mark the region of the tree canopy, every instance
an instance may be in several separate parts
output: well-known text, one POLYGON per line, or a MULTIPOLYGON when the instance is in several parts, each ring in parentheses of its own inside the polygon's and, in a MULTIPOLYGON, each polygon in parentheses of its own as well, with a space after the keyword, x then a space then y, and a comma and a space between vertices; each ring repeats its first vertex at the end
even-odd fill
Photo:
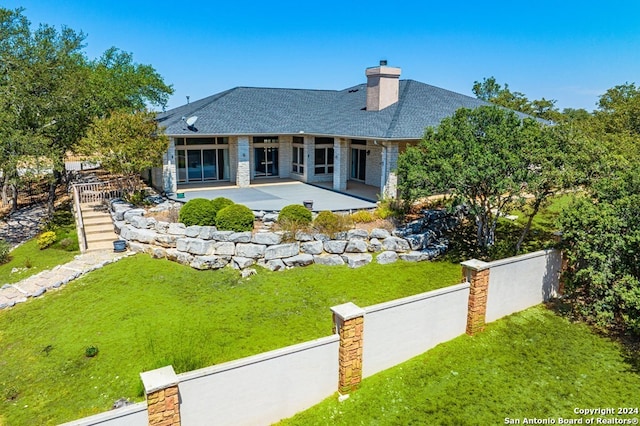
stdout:
MULTIPOLYGON (((0 8, 0 168, 6 177, 5 184, 16 185, 19 178, 16 161, 25 156, 47 156, 53 166, 51 177, 52 189, 59 182, 64 172, 64 157, 68 151, 72 150, 85 135, 95 117, 105 117, 115 109, 122 109, 132 113, 150 106, 163 107, 173 89, 164 83, 159 74, 149 65, 136 64, 131 54, 110 47, 99 59, 89 60, 84 53, 86 35, 66 27, 59 30, 43 23, 34 30, 20 8, 13 10, 0 8)), ((50 191, 50 208, 56 191, 50 191)))

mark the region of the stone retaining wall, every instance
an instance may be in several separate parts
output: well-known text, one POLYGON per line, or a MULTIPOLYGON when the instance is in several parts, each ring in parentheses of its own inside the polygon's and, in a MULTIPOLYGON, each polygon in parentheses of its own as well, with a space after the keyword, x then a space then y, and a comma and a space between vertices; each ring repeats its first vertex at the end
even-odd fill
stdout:
MULTIPOLYGON (((360 229, 354 229, 336 234, 331 239, 328 235, 299 232, 291 238, 281 231, 237 232, 219 230, 212 226, 186 226, 180 223, 167 223, 145 216, 145 209, 137 209, 121 201, 111 201, 111 209, 116 231, 128 244, 131 251, 145 252, 157 258, 165 258, 199 269, 217 269, 228 265, 242 270, 257 264, 273 271, 315 263, 329 265, 347 265, 352 268, 362 266, 372 262, 374 252, 376 262, 383 264, 395 262, 399 259, 410 261, 431 260, 446 250, 446 243, 442 238, 442 231, 451 225, 451 217, 444 213, 437 215, 441 220, 437 226, 426 227, 415 222, 402 229, 391 232, 384 229, 374 229, 370 232, 360 229)), ((256 212, 256 217, 263 216, 256 212)))

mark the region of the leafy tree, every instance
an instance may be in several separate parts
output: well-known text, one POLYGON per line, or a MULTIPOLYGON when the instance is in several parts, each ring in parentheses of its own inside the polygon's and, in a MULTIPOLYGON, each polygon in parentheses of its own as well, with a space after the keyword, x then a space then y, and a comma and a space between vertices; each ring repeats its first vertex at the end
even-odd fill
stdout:
POLYGON ((473 86, 472 91, 478 98, 506 108, 540 118, 553 121, 560 121, 562 116, 555 105, 556 101, 544 99, 530 101, 522 92, 512 92, 506 83, 503 88, 496 80, 494 76, 488 78, 484 78, 482 82, 475 81, 473 86))
POLYGON ((12 10, 0 8, 0 112, 0 169, 5 170, 8 175, 19 176, 10 169, 14 166, 7 158, 18 158, 25 155, 47 155, 54 169, 50 179, 49 204, 51 211, 55 197, 55 188, 64 176, 64 157, 85 135, 95 117, 106 117, 113 109, 123 109, 129 112, 142 111, 147 105, 164 107, 172 90, 151 66, 134 63, 131 54, 122 52, 115 48, 108 49, 98 60, 89 61, 83 52, 85 35, 64 27, 59 31, 49 25, 41 25, 33 32, 21 9, 12 10))
POLYGON ((103 167, 113 173, 128 175, 137 174, 160 163, 163 154, 168 147, 168 139, 158 126, 153 113, 142 111, 131 113, 120 110, 115 110, 108 117, 96 118, 93 122, 85 138, 83 138, 78 147, 79 152, 88 156, 94 161, 100 161, 103 167))
POLYGON ((461 108, 452 117, 444 119, 436 129, 429 128, 418 146, 409 148, 400 156, 398 164, 400 182, 398 187, 404 200, 414 200, 419 197, 439 193, 450 192, 465 203, 475 220, 477 245, 485 249, 494 244, 498 216, 513 199, 521 196, 523 186, 528 176, 528 162, 522 151, 535 127, 539 129, 540 124, 532 119, 521 120, 515 113, 493 106, 486 106, 473 110, 461 108))

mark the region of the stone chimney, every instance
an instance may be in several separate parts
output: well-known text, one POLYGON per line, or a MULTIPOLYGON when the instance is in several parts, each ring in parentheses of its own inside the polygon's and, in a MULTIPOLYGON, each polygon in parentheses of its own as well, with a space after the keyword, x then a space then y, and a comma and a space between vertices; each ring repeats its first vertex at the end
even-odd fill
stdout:
POLYGON ((397 102, 399 98, 399 77, 401 72, 401 68, 387 67, 387 60, 381 60, 379 67, 366 68, 367 84, 367 100, 366 111, 379 111, 397 102))

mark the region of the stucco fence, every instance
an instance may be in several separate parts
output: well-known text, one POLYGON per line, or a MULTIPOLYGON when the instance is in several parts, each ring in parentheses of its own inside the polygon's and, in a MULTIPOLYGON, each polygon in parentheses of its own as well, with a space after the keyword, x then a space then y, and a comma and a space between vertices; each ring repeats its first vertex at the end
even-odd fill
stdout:
POLYGON ((169 366, 141 374, 147 401, 69 423, 68 425, 226 425, 268 425, 306 409, 337 393, 342 398, 357 389, 362 379, 401 363, 459 335, 480 333, 486 323, 546 301, 558 294, 561 254, 554 250, 547 250, 488 263, 473 260, 462 263, 463 283, 417 295, 363 308, 348 303, 331 308, 334 324, 334 335, 234 361, 189 372, 178 374, 169 366))
MULTIPOLYGON (((291 267, 306 266, 314 263, 326 265, 347 265, 353 268, 365 265, 373 261, 376 252, 375 261, 382 264, 394 262, 400 259, 407 261, 418 261, 434 259, 447 248, 437 242, 444 225, 437 225, 435 231, 420 225, 392 231, 380 228, 371 230, 355 229, 339 233, 332 239, 323 234, 300 232, 288 239, 286 232, 276 231, 242 232, 222 231, 213 226, 186 226, 181 223, 169 223, 146 217, 144 209, 136 209, 124 202, 111 202, 111 211, 116 231, 122 239, 127 241, 130 249, 135 252, 145 252, 157 258, 166 258, 201 270, 222 268, 228 265, 241 270, 256 265, 275 271, 291 267)), ((451 221, 450 216, 443 212, 430 219, 436 223, 451 221)))

